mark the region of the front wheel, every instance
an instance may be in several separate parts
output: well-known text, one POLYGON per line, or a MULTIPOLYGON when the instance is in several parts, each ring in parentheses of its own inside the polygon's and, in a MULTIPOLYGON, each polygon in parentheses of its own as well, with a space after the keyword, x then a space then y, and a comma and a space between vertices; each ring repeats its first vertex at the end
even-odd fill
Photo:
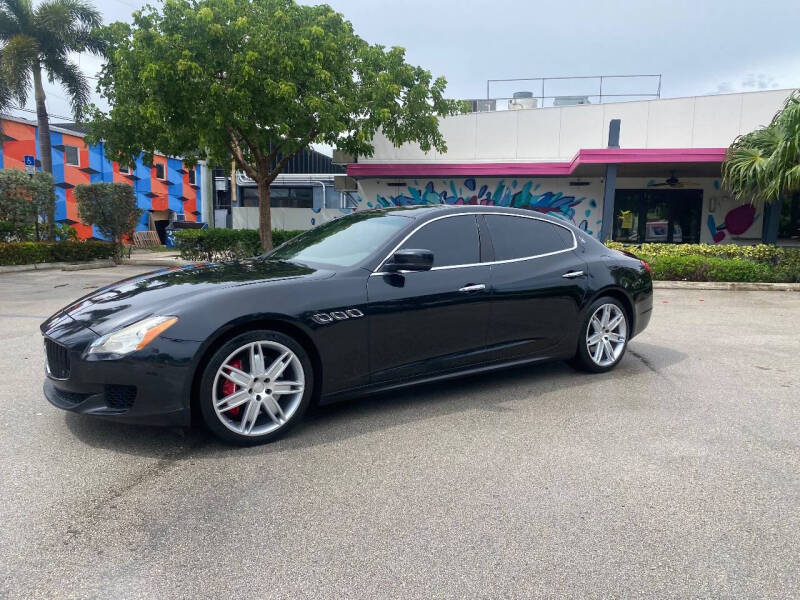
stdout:
POLYGON ((592 304, 587 312, 587 316, 582 326, 576 355, 571 363, 578 368, 592 372, 604 372, 612 369, 618 364, 625 352, 630 328, 626 311, 620 302, 614 298, 608 297, 601 297, 592 304))
POLYGON ((238 335, 224 344, 212 356, 205 369, 200 388, 200 407, 204 420, 213 433, 225 441, 240 445, 253 445, 273 441, 282 435, 301 419, 309 404, 313 390, 313 370, 307 354, 301 345, 289 336, 276 331, 262 330, 238 335))

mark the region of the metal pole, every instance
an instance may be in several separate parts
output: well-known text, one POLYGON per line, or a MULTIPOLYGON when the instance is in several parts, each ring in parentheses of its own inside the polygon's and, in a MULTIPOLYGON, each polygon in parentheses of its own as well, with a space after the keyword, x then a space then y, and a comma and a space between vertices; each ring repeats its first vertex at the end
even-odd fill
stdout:
POLYGON ((490 80, 487 79, 486 100, 490 100, 490 80))
POLYGON ((599 103, 602 104, 603 100, 603 76, 600 76, 599 93, 599 103))
POLYGON ((543 77, 541 81, 542 82, 541 89, 541 108, 544 108, 544 98, 545 98, 544 94, 545 88, 545 80, 543 77))
POLYGON ((658 81, 657 98, 660 98, 661 84, 662 80, 662 76, 660 73, 658 76, 658 81))

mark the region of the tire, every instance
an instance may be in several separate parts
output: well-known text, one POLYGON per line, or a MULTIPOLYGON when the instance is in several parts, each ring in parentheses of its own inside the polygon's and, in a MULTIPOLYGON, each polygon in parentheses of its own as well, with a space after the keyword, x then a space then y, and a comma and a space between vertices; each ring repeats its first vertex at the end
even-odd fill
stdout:
POLYGON ((314 385, 312 365, 307 353, 297 341, 283 333, 270 330, 258 330, 238 335, 224 343, 210 358, 202 374, 199 403, 204 422, 213 433, 225 442, 245 446, 257 445, 274 441, 285 434, 301 420, 311 401, 314 385))
POLYGON ((614 298, 606 296, 594 301, 587 310, 581 326, 576 354, 570 362, 573 366, 581 370, 597 373, 609 371, 615 367, 621 360, 625 353, 631 328, 628 314, 622 303, 614 298), (607 323, 602 322, 607 318, 607 323))

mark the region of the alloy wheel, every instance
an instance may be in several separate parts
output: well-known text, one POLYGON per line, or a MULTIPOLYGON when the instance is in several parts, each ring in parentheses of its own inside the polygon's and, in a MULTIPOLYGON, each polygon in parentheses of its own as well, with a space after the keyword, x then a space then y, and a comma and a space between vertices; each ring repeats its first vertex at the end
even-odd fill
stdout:
POLYGON ((299 358, 293 351, 279 342, 265 340, 245 344, 230 354, 218 369, 213 383, 212 394, 213 407, 220 422, 234 433, 246 436, 259 436, 273 432, 282 427, 289 421, 300 406, 305 388, 305 375, 299 358))
POLYGON ((586 333, 586 344, 589 356, 594 363, 601 367, 607 367, 616 363, 624 351, 627 338, 627 321, 623 310, 614 303, 606 303, 597 308, 590 319, 586 333))

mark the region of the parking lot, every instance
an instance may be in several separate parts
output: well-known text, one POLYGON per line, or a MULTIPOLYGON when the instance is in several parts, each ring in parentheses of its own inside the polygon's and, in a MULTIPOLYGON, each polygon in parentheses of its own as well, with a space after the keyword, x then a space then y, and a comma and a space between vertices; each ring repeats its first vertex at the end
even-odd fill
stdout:
POLYGON ((318 409, 286 438, 272 445, 243 449, 224 446, 205 432, 124 426, 67 414, 50 406, 42 395, 43 357, 38 325, 52 312, 95 287, 147 269, 122 267, 65 273, 58 270, 0 275, 0 598, 494 598, 550 596, 789 597, 800 587, 800 293, 657 290, 651 327, 633 341, 619 369, 604 375, 585 375, 559 363, 420 387, 318 409))

